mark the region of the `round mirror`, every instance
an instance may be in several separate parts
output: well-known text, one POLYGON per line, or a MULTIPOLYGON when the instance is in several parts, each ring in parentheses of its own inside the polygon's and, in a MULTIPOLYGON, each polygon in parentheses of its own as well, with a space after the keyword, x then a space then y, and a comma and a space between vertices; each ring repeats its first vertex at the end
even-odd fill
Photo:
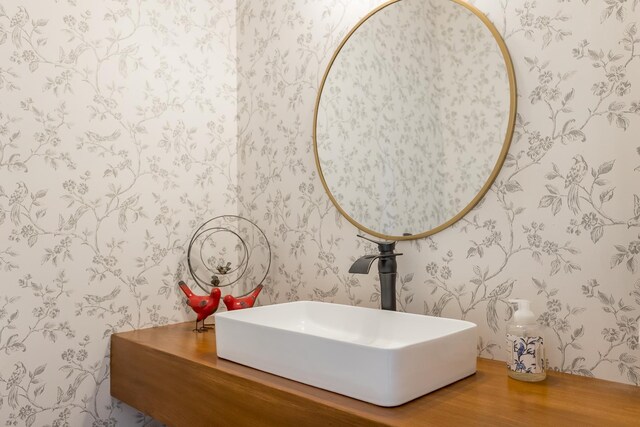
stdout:
POLYGON ((469 4, 456 0, 396 0, 384 4, 362 19, 341 43, 328 66, 319 90, 314 119, 314 147, 317 165, 323 185, 338 210, 356 227, 372 235, 392 240, 416 239, 438 232, 464 216, 486 193, 502 165, 513 133, 516 99, 514 72, 505 44, 495 28, 482 13, 469 4))

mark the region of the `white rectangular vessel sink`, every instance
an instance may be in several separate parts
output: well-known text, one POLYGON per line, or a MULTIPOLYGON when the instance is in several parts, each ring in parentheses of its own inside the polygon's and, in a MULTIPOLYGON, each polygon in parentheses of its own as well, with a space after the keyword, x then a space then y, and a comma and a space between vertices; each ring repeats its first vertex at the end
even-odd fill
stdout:
POLYGON ((220 313, 215 314, 217 353, 218 357, 307 384, 382 406, 397 406, 468 376, 476 372, 477 342, 477 326, 471 322, 451 319, 319 302, 301 301, 220 313))

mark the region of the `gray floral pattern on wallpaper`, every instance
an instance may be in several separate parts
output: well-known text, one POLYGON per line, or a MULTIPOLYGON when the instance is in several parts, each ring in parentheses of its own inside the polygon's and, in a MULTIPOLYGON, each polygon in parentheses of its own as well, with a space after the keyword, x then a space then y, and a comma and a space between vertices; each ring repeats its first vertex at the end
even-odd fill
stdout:
POLYGON ((175 286, 177 278, 186 278, 183 264, 185 244, 196 225, 209 216, 236 212, 236 150, 235 3, 227 0, 195 1, 104 1, 58 0, 31 2, 3 0, 0 6, 0 266, 3 286, 0 296, 0 417, 7 425, 94 426, 148 424, 152 420, 110 398, 108 341, 112 332, 160 325, 192 318, 175 286))
MULTIPOLYGON (((547 337, 547 356, 551 369, 639 385, 638 321, 640 317, 640 146, 637 136, 640 128, 640 7, 637 1, 559 1, 477 0, 472 3, 486 13, 502 34, 514 60, 519 99, 516 131, 506 164, 484 200, 458 224, 428 239, 400 243, 398 305, 404 311, 468 319, 480 325, 479 355, 504 360, 505 324, 512 315, 507 299, 517 297, 529 298, 547 337)), ((380 300, 376 276, 351 275, 346 272, 356 257, 375 249, 358 241, 355 228, 341 218, 323 191, 314 164, 312 148, 312 119, 316 92, 329 59, 345 33, 380 2, 319 1, 255 2, 244 0, 238 4, 239 99, 247 100, 239 115, 239 154, 247 168, 239 175, 239 211, 264 224, 274 249, 274 272, 264 296, 272 302, 309 299, 376 307, 380 300)))
POLYGON ((504 141, 509 114, 509 84, 505 62, 498 45, 487 27, 468 9, 452 2, 405 0, 383 8, 372 16, 352 34, 333 63, 324 85, 318 113, 317 137, 319 157, 327 185, 342 208, 359 223, 370 229, 389 235, 416 234, 436 227, 452 218, 474 198, 493 170, 504 141))
MULTIPOLYGON (((313 161, 311 129, 315 95, 329 58, 348 30, 380 1, 317 0, 267 1, 110 1, 50 0, 34 3, 9 0, 0 5, 0 265, 4 283, 0 301, 0 417, 10 425, 128 425, 152 421, 108 397, 108 336, 114 331, 164 324, 191 318, 175 288, 175 279, 183 276, 184 243, 195 226, 210 215, 238 211, 259 223, 271 241, 274 261, 261 304, 309 299, 376 307, 380 292, 375 276, 357 276, 346 273, 353 259, 374 248, 355 239, 356 230, 341 218, 322 189, 313 161)), ((481 325, 480 355, 503 359, 504 325, 511 313, 505 300, 517 296, 530 298, 548 337, 547 355, 552 369, 638 385, 639 361, 640 269, 640 145, 636 137, 640 122, 638 1, 573 0, 540 2, 479 0, 473 3, 486 12, 502 33, 514 59, 519 87, 519 113, 514 142, 502 173, 479 206, 454 227, 427 239, 400 244, 398 304, 405 311, 469 319, 481 325)))

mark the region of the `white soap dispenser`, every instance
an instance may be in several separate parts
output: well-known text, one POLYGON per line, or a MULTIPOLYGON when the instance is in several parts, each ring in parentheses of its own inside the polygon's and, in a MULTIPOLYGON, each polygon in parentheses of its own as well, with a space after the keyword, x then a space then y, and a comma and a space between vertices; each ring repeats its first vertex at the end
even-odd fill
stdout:
POLYGON ((513 299, 509 301, 514 307, 513 321, 507 325, 507 363, 508 375, 512 378, 523 381, 533 382, 545 380, 546 376, 545 363, 544 341, 541 329, 536 322, 536 318, 530 307, 530 301, 522 299, 513 299))

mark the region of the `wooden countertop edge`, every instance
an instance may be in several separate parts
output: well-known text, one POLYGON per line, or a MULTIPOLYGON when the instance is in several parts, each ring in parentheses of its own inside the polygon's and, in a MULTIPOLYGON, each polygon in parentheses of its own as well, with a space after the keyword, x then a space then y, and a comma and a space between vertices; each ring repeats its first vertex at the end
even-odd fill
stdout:
MULTIPOLYGON (((111 338, 111 360, 114 361, 113 352, 114 344, 129 347, 135 347, 150 356, 158 356, 162 359, 173 360, 179 360, 183 368, 199 371, 204 367, 216 374, 211 383, 214 387, 226 381, 233 381, 237 387, 238 382, 244 382, 243 386, 251 387, 253 394, 253 398, 260 398, 260 394, 268 394, 296 407, 306 407, 310 408, 309 412, 322 413, 323 418, 315 419, 322 422, 316 423, 310 421, 304 426, 350 425, 389 426, 390 424, 377 420, 365 411, 354 409, 346 405, 334 404, 323 394, 328 394, 333 398, 354 400, 347 397, 314 387, 221 359, 217 363, 223 362, 223 366, 181 358, 170 351, 156 348, 146 343, 140 343, 132 341, 118 334, 113 334, 111 338), (338 424, 328 423, 326 418, 334 419, 338 424), (238 373, 243 370, 249 370, 248 374, 238 373), (261 376, 271 377, 266 379, 261 376)), ((117 399, 168 425, 176 425, 173 418, 168 417, 139 395, 135 396, 112 380, 111 385, 111 395, 117 399)), ((261 425, 265 426, 270 425, 279 426, 291 424, 289 419, 283 420, 284 424, 277 419, 277 414, 270 414, 274 417, 269 420, 262 419, 261 425)), ((193 427, 199 424, 190 421, 187 425, 193 427)), ((364 405, 370 405, 364 402, 358 402, 364 405)), ((233 423, 229 425, 246 425, 233 423)), ((371 408, 377 408, 374 404, 371 408)))
MULTIPOLYGON (((141 395, 158 386, 145 381, 145 375, 153 375, 144 359, 135 361, 134 352, 141 352, 158 363, 159 369, 176 369, 187 372, 196 378, 204 372, 209 378, 197 385, 207 387, 211 399, 250 412, 254 410, 243 401, 250 394, 262 409, 257 412, 266 416, 260 419, 261 425, 290 425, 299 417, 315 414, 314 421, 304 425, 431 425, 431 417, 435 425, 447 425, 443 419, 452 424, 464 423, 467 415, 476 415, 473 425, 496 425, 507 424, 524 425, 521 416, 534 416, 544 425, 549 424, 553 415, 556 422, 606 421, 614 425, 636 425, 635 420, 640 419, 640 388, 615 382, 555 372, 551 372, 546 382, 538 384, 524 383, 506 378, 503 362, 479 358, 477 374, 396 408, 383 408, 227 361, 216 357, 214 333, 207 337, 183 334, 193 324, 189 323, 127 332, 112 335, 112 395, 161 421, 170 425, 201 425, 192 420, 187 424, 179 424, 141 395), (130 363, 136 366, 128 372, 119 372, 124 361, 114 357, 113 348, 123 346, 130 350, 130 363), (273 411, 273 406, 285 406, 290 414, 279 414, 273 411), (141 387, 137 393, 125 390, 132 384, 140 381, 141 387), (180 340, 175 344, 165 344, 165 338, 180 340), (500 413, 499 407, 509 409, 509 414, 500 413), (226 392, 236 396, 231 400, 226 392), (509 402, 494 402, 506 398, 509 402), (460 413, 463 407, 468 413, 460 413), (570 408, 562 405, 577 405, 570 408)), ((193 403, 185 402, 196 411, 209 404, 209 399, 193 403)), ((193 390, 184 388, 182 382, 191 382, 189 378, 177 381, 175 387, 184 389, 183 394, 194 394, 193 390)))
MULTIPOLYGON (((302 398, 320 404, 326 404, 327 397, 342 399, 349 403, 353 403, 354 399, 335 393, 282 377, 222 359, 218 359, 218 364, 204 362, 187 359, 183 359, 185 363, 195 366, 195 367, 204 366, 215 371, 228 375, 250 381, 264 387, 288 394, 297 398, 302 398), (245 373, 240 371, 248 371, 245 373)), ((173 352, 157 348, 145 343, 132 343, 135 345, 140 346, 148 351, 173 358, 178 356, 173 352)), ((112 334, 112 340, 124 340, 124 342, 131 343, 132 342, 117 334, 112 334)), ((360 401, 356 401, 362 404, 376 408, 381 408, 381 407, 360 401)), ((341 410, 351 413, 353 412, 350 408, 341 410)))

